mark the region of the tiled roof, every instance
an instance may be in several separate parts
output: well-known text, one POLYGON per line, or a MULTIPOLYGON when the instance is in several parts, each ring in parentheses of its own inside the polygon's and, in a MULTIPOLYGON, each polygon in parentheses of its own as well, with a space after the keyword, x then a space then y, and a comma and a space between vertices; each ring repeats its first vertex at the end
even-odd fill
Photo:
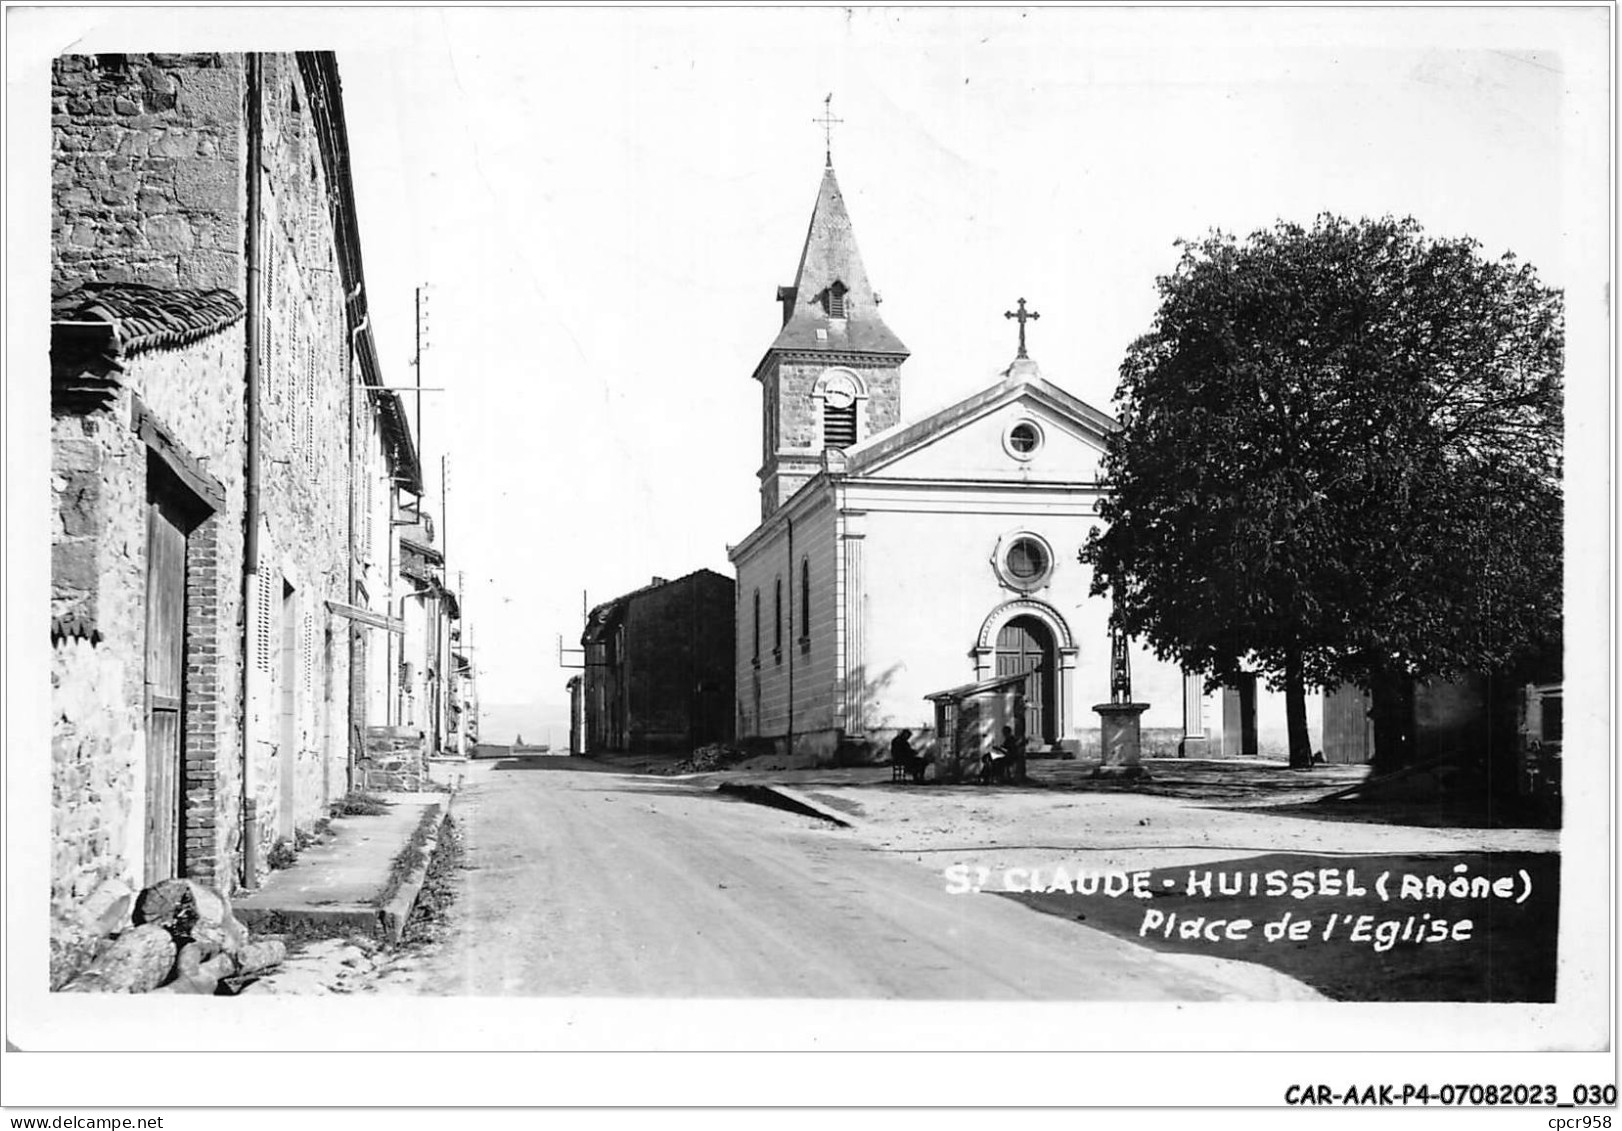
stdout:
POLYGON ((785 322, 771 349, 892 354, 905 357, 909 351, 880 318, 877 300, 865 272, 853 230, 834 171, 830 166, 824 172, 793 287, 779 289, 785 305, 785 322), (832 318, 826 305, 829 289, 837 282, 844 286, 846 317, 832 318))
POLYGON ((231 290, 219 289, 160 288, 138 283, 88 283, 52 301, 52 320, 59 322, 106 322, 114 327, 120 353, 129 355, 155 349, 178 348, 222 331, 244 317, 244 304, 231 290))

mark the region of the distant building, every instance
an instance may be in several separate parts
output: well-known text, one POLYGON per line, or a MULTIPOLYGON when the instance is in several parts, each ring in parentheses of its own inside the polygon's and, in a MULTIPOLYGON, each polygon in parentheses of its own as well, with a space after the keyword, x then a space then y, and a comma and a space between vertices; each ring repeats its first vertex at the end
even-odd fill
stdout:
POLYGON ((444 554, 438 543, 434 519, 417 504, 408 503, 401 507, 399 569, 401 582, 400 615, 403 625, 399 677, 399 696, 394 729, 412 729, 422 734, 426 755, 460 754, 459 707, 456 696, 458 681, 465 673, 454 656, 460 637, 460 604, 456 592, 445 583, 444 554))
POLYGON ((585 731, 585 683, 582 676, 574 675, 566 683, 570 706, 568 751, 570 755, 579 755, 584 753, 586 748, 585 731))
POLYGON ((578 688, 585 752, 687 750, 732 738, 734 584, 731 580, 706 569, 672 581, 657 578, 648 586, 592 608, 581 639, 586 665, 578 688))

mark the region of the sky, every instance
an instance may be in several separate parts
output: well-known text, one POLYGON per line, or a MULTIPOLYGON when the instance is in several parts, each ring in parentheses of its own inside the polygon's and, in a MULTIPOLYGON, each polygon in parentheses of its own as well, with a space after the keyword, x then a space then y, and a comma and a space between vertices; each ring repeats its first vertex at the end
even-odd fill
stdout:
MULTIPOLYGON (((510 728, 563 726, 568 649, 579 645, 582 606, 703 567, 730 575, 727 553, 758 521, 760 390, 750 377, 781 321, 774 288, 792 280, 826 154, 820 116, 831 93, 833 161, 886 322, 913 351, 903 370, 902 417, 912 419, 985 386, 1015 353, 1015 330, 1003 316, 1023 296, 1039 314, 1029 346, 1048 378, 1107 411, 1125 347, 1151 325, 1157 277, 1176 265, 1176 240, 1317 215, 1414 215, 1434 235, 1477 237, 1491 256, 1513 250, 1553 286, 1593 286, 1571 218, 1592 205, 1592 183, 1578 178, 1596 85, 1605 83, 1604 9, 909 8, 557 9, 280 9, 269 24, 217 9, 191 9, 184 32, 202 46, 337 49, 372 318, 388 383, 413 384, 416 288, 427 287, 422 385, 423 467, 441 523, 496 741, 510 728)), ((152 32, 110 9, 78 49, 152 32)))
POLYGON ((410 373, 414 285, 429 285, 424 380, 424 445, 431 482, 449 455, 448 557, 460 574, 486 703, 563 702, 557 644, 578 645, 582 605, 703 567, 730 575, 726 554, 758 521, 759 387, 749 378, 780 323, 774 287, 791 282, 826 154, 819 116, 832 93, 832 156, 886 320, 913 352, 903 371, 904 418, 975 392, 1014 356, 1014 327, 1002 317, 1022 295, 1043 318, 1031 327, 1031 351, 1051 379, 1107 410, 1124 348, 1151 324, 1156 278, 1176 264, 1175 241, 1218 228, 1239 233, 1328 212, 1413 215, 1435 235, 1474 235, 1492 256, 1513 250, 1557 286, 1567 282, 1561 219, 1563 52, 1580 23, 1480 15, 1438 21, 1415 12, 874 9, 415 12, 368 47, 339 51, 374 320, 391 381, 410 373))
POLYGON ((1513 250, 1559 286, 1565 269, 1560 217, 1562 57, 1547 35, 1514 35, 1489 48, 1481 27, 1455 24, 1461 46, 1403 47, 1416 13, 1363 13, 1351 21, 1285 12, 818 10, 419 12, 370 49, 340 51, 374 321, 390 373, 410 372, 414 285, 428 284, 425 385, 423 445, 431 481, 440 455, 449 455, 448 556, 461 576, 486 702, 562 701, 557 641, 577 645, 582 605, 701 567, 729 573, 725 547, 744 539, 758 517, 759 388, 749 378, 779 324, 774 287, 791 281, 826 152, 818 116, 832 93, 834 162, 886 320, 914 352, 904 369, 903 414, 909 418, 981 388, 1014 354, 1013 326, 1001 316, 1023 295, 1044 318, 1031 329, 1031 350, 1050 378, 1107 409, 1123 350, 1152 320, 1156 277, 1176 264, 1175 240, 1218 228, 1241 233, 1318 213, 1414 215, 1434 234, 1476 236, 1490 255, 1513 250))

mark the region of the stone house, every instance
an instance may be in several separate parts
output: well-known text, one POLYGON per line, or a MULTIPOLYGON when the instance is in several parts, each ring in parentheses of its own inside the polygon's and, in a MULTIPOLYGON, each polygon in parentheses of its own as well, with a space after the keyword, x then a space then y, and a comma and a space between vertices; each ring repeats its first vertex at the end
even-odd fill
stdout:
POLYGON ((479 738, 479 714, 476 669, 468 654, 462 650, 460 627, 459 622, 452 626, 456 633, 452 643, 451 664, 452 677, 450 706, 451 732, 447 745, 451 753, 464 757, 477 746, 479 738))
POLYGON ((578 704, 585 748, 576 751, 575 725, 571 724, 571 752, 618 751, 687 751, 733 738, 731 722, 734 591, 733 580, 703 568, 673 581, 655 577, 650 585, 596 606, 589 612, 582 637, 585 665, 580 684, 571 683, 571 701, 578 704))
POLYGON ((273 843, 309 828, 347 788, 354 710, 373 696, 350 657, 367 653, 367 636, 399 629, 387 616, 389 495, 421 488, 415 451, 398 401, 383 387, 367 312, 337 67, 331 53, 62 56, 53 66, 52 435, 53 917, 65 925, 99 886, 139 888, 173 875, 190 876, 227 891, 256 884, 273 843))
POLYGON ((396 522, 399 533, 399 615, 403 629, 398 678, 399 697, 393 728, 420 735, 426 755, 457 754, 460 749, 458 735, 459 701, 456 694, 460 671, 455 652, 460 646, 460 603, 456 592, 446 584, 444 553, 438 542, 434 520, 418 503, 405 503, 396 522))

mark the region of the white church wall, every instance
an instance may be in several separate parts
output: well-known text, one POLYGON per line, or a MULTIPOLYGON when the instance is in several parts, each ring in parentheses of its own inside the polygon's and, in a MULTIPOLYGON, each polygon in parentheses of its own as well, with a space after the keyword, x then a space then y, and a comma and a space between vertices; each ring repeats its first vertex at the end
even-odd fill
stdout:
POLYGON ((835 694, 837 655, 842 618, 836 592, 835 557, 839 550, 835 532, 835 514, 831 493, 824 488, 818 492, 819 502, 795 518, 793 633, 794 664, 793 733, 809 737, 819 750, 833 744, 832 732, 837 725, 835 694), (809 602, 802 601, 802 589, 805 579, 802 563, 809 571, 809 602), (806 602, 810 607, 809 632, 803 617, 806 602))
POLYGON ((792 735, 795 749, 833 750, 836 705, 835 693, 836 669, 843 629, 835 568, 837 549, 831 493, 824 487, 812 487, 804 498, 797 497, 773 522, 768 533, 737 558, 737 733, 740 739, 759 738, 783 740, 792 735), (807 633, 801 596, 803 562, 810 574, 810 627, 807 633), (755 654, 754 602, 757 591, 760 597, 759 659, 755 654), (782 582, 781 635, 776 597, 778 581, 782 582), (790 520, 793 526, 792 548, 789 535, 790 520), (790 726, 791 692, 794 717, 790 726))

